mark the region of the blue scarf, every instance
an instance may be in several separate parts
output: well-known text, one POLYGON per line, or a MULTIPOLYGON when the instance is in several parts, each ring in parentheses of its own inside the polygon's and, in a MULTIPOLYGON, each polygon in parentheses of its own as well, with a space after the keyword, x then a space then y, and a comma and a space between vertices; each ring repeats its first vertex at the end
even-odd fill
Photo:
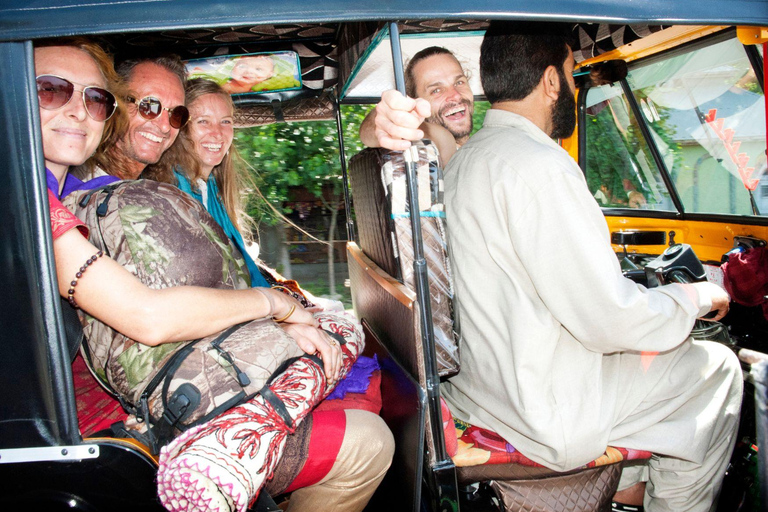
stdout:
POLYGON ((270 287, 266 280, 262 275, 258 267, 246 250, 244 241, 240 232, 233 224, 222 202, 215 177, 211 174, 207 181, 207 204, 203 204, 202 195, 197 191, 193 189, 188 178, 177 170, 173 170, 178 183, 178 188, 191 196, 203 205, 216 222, 220 225, 230 240, 240 251, 245 261, 251 277, 251 287, 270 287))
POLYGON ((61 194, 59 194, 59 184, 56 178, 50 170, 46 168, 46 179, 47 187, 57 198, 61 200, 71 193, 78 190, 88 190, 100 187, 120 180, 116 177, 112 176, 103 176, 92 179, 85 183, 68 172, 65 177, 61 194))

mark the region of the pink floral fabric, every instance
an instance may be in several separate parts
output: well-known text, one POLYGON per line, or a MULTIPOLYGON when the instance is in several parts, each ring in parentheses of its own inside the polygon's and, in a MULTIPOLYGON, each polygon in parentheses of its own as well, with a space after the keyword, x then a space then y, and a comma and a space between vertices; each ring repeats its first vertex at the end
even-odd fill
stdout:
POLYGON ((85 238, 88 236, 88 230, 84 223, 71 213, 49 189, 48 196, 51 226, 54 240, 58 239, 63 234, 73 228, 78 228, 85 238))

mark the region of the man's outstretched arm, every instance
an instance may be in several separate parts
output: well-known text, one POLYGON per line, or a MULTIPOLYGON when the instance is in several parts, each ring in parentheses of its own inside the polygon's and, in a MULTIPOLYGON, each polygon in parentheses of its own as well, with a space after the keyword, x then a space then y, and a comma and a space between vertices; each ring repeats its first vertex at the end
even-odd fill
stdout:
POLYGON ((360 132, 361 141, 368 147, 382 147, 393 150, 406 150, 410 145, 410 141, 422 139, 424 134, 420 127, 430 115, 430 105, 426 100, 409 98, 394 90, 387 90, 382 95, 381 100, 367 116, 361 125, 360 132))
POLYGON ((383 92, 381 100, 374 109, 369 112, 360 127, 360 138, 363 144, 369 147, 382 147, 393 150, 406 150, 410 145, 411 141, 427 138, 433 141, 438 148, 444 165, 457 149, 453 136, 443 127, 425 121, 430 115, 430 104, 425 100, 419 98, 415 99, 404 96, 394 89, 383 92))

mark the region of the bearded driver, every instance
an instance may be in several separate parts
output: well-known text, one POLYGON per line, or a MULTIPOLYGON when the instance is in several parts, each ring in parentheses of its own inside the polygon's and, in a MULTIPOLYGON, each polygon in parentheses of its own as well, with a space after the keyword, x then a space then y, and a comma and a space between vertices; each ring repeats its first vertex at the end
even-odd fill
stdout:
POLYGON ((602 454, 607 445, 653 452, 649 465, 624 468, 615 510, 638 510, 641 503, 647 512, 708 512, 715 506, 735 440, 742 392, 742 375, 737 357, 727 346, 689 337, 695 320, 713 311, 715 321, 728 313, 729 296, 714 283, 672 284, 648 289, 624 277, 612 247, 605 219, 589 190, 580 167, 554 139, 570 137, 576 125, 570 25, 493 21, 485 34, 479 61, 483 90, 491 103, 482 128, 456 153, 445 170, 445 199, 449 244, 455 279, 455 296, 462 329, 462 371, 440 387, 455 417, 494 431, 535 462, 562 472, 580 467, 602 454))

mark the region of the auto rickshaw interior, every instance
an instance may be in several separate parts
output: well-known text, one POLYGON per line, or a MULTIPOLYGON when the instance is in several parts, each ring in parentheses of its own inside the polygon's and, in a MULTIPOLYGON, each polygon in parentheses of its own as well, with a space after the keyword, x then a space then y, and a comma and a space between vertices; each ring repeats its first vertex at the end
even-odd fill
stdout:
MULTIPOLYGON (((607 217, 612 242, 626 276, 647 286, 706 279, 722 282, 721 262, 768 241, 768 175, 766 167, 765 45, 765 29, 726 26, 579 23, 575 27, 581 47, 573 49, 576 60, 578 125, 575 135, 561 143, 581 165, 589 187, 607 217)), ((387 225, 387 192, 378 190, 377 174, 384 165, 408 167, 400 156, 374 149, 352 159, 349 179, 342 141, 340 167, 344 177, 348 218, 348 258, 355 311, 366 326, 370 349, 382 359, 382 412, 399 444, 392 468, 368 510, 500 510, 498 501, 484 482, 511 477, 507 474, 459 472, 447 452, 437 384, 448 375, 440 372, 436 358, 433 287, 440 264, 426 263, 409 278, 406 266, 422 261, 418 250, 430 228, 407 217, 402 226, 387 225), (406 246, 413 247, 413 257, 400 260, 406 246)), ((406 59, 424 46, 446 46, 469 68, 476 100, 483 100, 476 63, 486 19, 414 20, 390 25, 381 21, 298 23, 229 27, 210 27, 103 34, 96 37, 120 59, 177 52, 184 60, 267 52, 296 52, 300 61, 302 88, 235 96, 237 127, 324 119, 342 122, 338 106, 343 103, 375 103, 382 91, 396 87, 393 55, 406 59)), ((757 438, 752 387, 746 386, 739 442, 719 510, 743 510, 756 500, 758 483, 753 471, 757 438)), ((82 445, 101 448, 100 464, 86 470, 99 482, 118 481, 131 485, 133 496, 150 508, 152 500, 151 458, 115 441, 101 439, 82 445), (127 478, 115 468, 120 464, 137 464, 136 478, 127 478)), ((735 304, 719 328, 696 322, 701 337, 760 352, 768 351, 768 323, 761 307, 735 304)), ((112 489, 96 492, 78 476, 64 479, 47 503, 59 503, 66 494, 81 509, 110 503, 112 489)), ((59 474, 83 471, 82 461, 54 462, 49 460, 26 465, 3 464, 4 476, 11 469, 31 481, 42 471, 59 474)), ((75 410, 70 371, 56 370, 71 383, 50 395, 70 405, 44 421, 72 421, 75 410)), ((416 146, 414 159, 435 176, 439 172, 429 140, 416 146)), ((40 440, 6 442, 6 434, 0 435, 0 449, 40 445, 40 440)), ((19 504, 37 490, 36 485, 24 484, 10 502, 19 504)), ((50 445, 80 445, 84 443, 75 432, 66 443, 55 439, 50 445)), ((415 194, 412 182, 403 191, 415 194)), ((418 187, 431 182, 418 178, 418 187)), ((452 330, 448 305, 448 333, 452 330)), ((439 232, 432 241, 442 243, 439 232)))

